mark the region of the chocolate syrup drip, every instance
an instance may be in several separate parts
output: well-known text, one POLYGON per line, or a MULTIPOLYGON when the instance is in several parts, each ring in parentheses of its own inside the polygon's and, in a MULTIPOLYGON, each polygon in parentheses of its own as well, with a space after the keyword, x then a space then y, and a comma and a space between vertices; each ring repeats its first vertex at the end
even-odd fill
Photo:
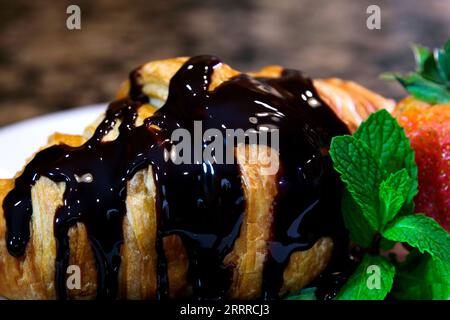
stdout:
MULTIPOLYGON (((152 167, 156 189, 157 229, 156 239, 157 263, 157 299, 168 298, 169 281, 163 239, 170 235, 179 235, 189 256, 188 280, 197 299, 225 299, 230 283, 232 266, 224 265, 223 260, 232 249, 239 234, 245 211, 245 201, 239 165, 211 163, 202 159, 196 163, 193 153, 191 164, 175 164, 166 158, 173 145, 171 134, 176 128, 185 128, 195 140, 194 121, 201 121, 203 132, 210 128, 218 129, 226 137, 225 129, 261 130, 279 129, 280 168, 277 174, 278 194, 274 206, 272 232, 263 278, 263 299, 277 298, 282 282, 283 271, 294 251, 309 249, 322 236, 332 236, 338 248, 345 243, 339 208, 339 184, 327 153, 332 136, 348 133, 346 127, 318 96, 311 82, 296 71, 286 70, 280 78, 255 78, 242 74, 223 83, 212 91, 208 91, 214 67, 220 64, 219 59, 209 56, 198 56, 187 61, 171 80, 167 102, 141 126, 135 126, 139 106, 148 101, 139 84, 139 70, 131 73, 130 97, 111 103, 102 122, 91 139, 80 147, 56 145, 38 153, 15 182, 15 187, 5 199, 3 204, 7 226, 7 248, 14 257, 23 255, 30 237, 30 221, 32 213, 31 188, 41 177, 47 177, 53 181, 65 183, 64 202, 55 214, 54 230, 57 246, 56 269, 56 285, 59 298, 66 298, 65 275, 69 260, 68 230, 78 223, 84 223, 95 256, 98 273, 98 298, 116 298, 118 289, 118 271, 120 267, 120 249, 123 242, 122 224, 126 209, 127 183, 139 170, 152 167), (114 141, 102 140, 119 122, 119 135, 114 141)), ((200 140, 199 149, 204 150, 208 141, 200 140)), ((224 142, 224 148, 233 141, 228 137, 224 142)))

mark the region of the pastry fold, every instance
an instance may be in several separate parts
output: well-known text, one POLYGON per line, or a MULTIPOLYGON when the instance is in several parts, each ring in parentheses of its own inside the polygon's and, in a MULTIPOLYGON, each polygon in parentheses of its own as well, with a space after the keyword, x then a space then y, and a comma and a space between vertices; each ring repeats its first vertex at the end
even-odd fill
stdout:
MULTIPOLYGON (((30 240, 23 256, 16 258, 8 253, 5 241, 6 230, 3 207, 0 205, 0 295, 10 299, 56 299, 55 269, 56 245, 53 230, 55 211, 62 205, 65 183, 56 183, 42 176, 32 188, 32 211, 30 240)), ((273 206, 277 192, 275 175, 260 175, 263 161, 250 164, 243 160, 253 146, 240 145, 236 149, 236 157, 240 166, 246 203, 245 215, 240 234, 231 251, 224 259, 224 264, 232 267, 232 282, 226 297, 230 299, 254 299, 260 296, 262 289, 262 276, 264 263, 267 259, 271 225, 273 220, 273 206)), ((152 299, 156 297, 157 278, 156 274, 157 256, 155 247, 156 235, 156 189, 151 166, 138 172, 127 184, 126 214, 123 220, 124 243, 121 248, 121 260, 118 299, 152 299)), ((372 112, 382 108, 390 110, 393 106, 393 101, 384 98, 355 83, 336 79, 325 79, 312 82, 320 96, 351 130, 355 130, 361 122, 372 112)), ((283 295, 304 288, 325 269, 331 258, 334 243, 330 237, 322 237, 310 249, 293 253, 283 275, 283 284, 279 293, 283 295)), ((139 83, 143 91, 150 99, 150 103, 140 107, 136 124, 141 125, 167 98, 170 80, 188 58, 176 58, 147 63, 137 70, 139 83)), ((96 297, 97 273, 94 256, 89 243, 85 226, 80 222, 69 230, 70 252, 70 265, 79 266, 81 273, 81 288, 68 290, 68 299, 92 299, 96 297)), ((189 264, 186 251, 180 238, 173 235, 164 238, 164 249, 168 263, 169 296, 173 298, 189 296, 192 288, 187 278, 189 264)), ((47 147, 56 144, 79 146, 86 142, 93 134, 102 117, 98 121, 88 126, 82 136, 55 134, 50 137, 47 147)), ((215 67, 209 91, 240 73, 224 63, 215 67)), ((283 69, 277 66, 270 66, 249 74, 256 77, 279 77, 283 69)), ((0 180, 0 204, 14 185, 14 180, 0 180)), ((118 99, 128 95, 129 84, 125 81, 118 93, 118 99)), ((104 139, 113 141, 119 135, 118 124, 104 139)))

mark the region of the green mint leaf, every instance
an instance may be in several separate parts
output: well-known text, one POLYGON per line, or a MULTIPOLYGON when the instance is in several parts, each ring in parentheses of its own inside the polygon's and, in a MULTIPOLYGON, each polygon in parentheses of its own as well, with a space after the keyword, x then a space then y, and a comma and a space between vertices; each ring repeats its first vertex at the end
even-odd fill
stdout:
POLYGON ((316 294, 317 288, 315 287, 311 287, 313 288, 307 288, 303 289, 297 294, 291 295, 286 298, 286 300, 317 300, 316 294))
POLYGON ((375 231, 370 225, 367 221, 360 207, 355 201, 347 190, 345 190, 342 199, 342 210, 344 222, 346 227, 349 231, 350 239, 356 244, 364 248, 368 248, 371 244, 373 238, 375 234, 375 231))
POLYGON ((333 161, 334 167, 341 175, 341 180, 346 183, 347 189, 361 209, 364 216, 373 229, 380 231, 381 229, 380 220, 378 215, 379 209, 379 199, 378 194, 379 186, 384 179, 386 175, 378 160, 374 158, 369 149, 365 143, 351 136, 340 136, 333 138, 330 149, 330 154, 333 161))
POLYGON ((396 218, 392 223, 390 223, 382 233, 384 237, 390 240, 400 242, 405 242, 416 248, 422 253, 427 252, 434 258, 441 260, 445 264, 450 267, 450 234, 445 231, 435 220, 422 214, 416 214, 414 215, 404 216, 396 218))
POLYGON ((387 251, 393 249, 396 243, 397 242, 392 241, 382 237, 380 241, 380 249, 387 251))
POLYGON ((429 254, 421 254, 415 249, 408 254, 407 260, 397 268, 397 275, 394 287, 392 291, 393 297, 400 300, 446 300, 450 298, 450 269, 441 261, 437 259, 433 259, 429 254))
POLYGON ((381 224, 384 226, 395 217, 402 207, 403 206, 414 183, 414 180, 410 178, 406 169, 403 169, 389 176, 386 180, 381 183, 380 188, 379 194, 380 198, 380 212, 381 224))
MULTIPOLYGON (((363 122, 353 136, 366 143, 374 157, 380 159, 382 167, 389 173, 394 173, 405 168, 411 179, 413 180, 405 200, 407 204, 411 204, 418 191, 418 182, 417 184, 418 170, 414 156, 414 152, 410 146, 410 142, 405 133, 403 128, 399 125, 395 118, 390 115, 386 110, 381 110, 371 115, 365 122, 363 122)), ((413 206, 409 206, 413 211, 413 206)), ((411 215, 412 211, 407 213, 411 215)))
POLYGON ((341 300, 383 300, 390 291, 393 283, 393 279, 395 275, 395 267, 387 260, 384 257, 378 256, 365 255, 359 266, 354 273, 348 280, 337 295, 336 299, 341 300))

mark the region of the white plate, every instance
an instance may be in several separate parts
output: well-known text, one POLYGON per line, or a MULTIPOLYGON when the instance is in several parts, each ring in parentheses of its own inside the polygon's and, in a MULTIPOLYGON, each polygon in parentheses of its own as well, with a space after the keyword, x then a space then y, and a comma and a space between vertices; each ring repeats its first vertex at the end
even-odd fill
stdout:
MULTIPOLYGON (((38 149, 46 144, 48 136, 56 132, 71 134, 80 134, 84 131, 85 127, 97 119, 97 118, 106 108, 108 104, 96 104, 56 113, 54 113, 24 121, 1 128, 0 129, 0 148, 2 151, 2 157, 0 157, 0 179, 11 178, 22 169, 27 159, 38 149)), ((5 300, 1 296, 0 300, 5 300)))
POLYGON ((81 134, 87 125, 93 122, 106 108, 107 104, 96 104, 47 115, 35 118, 0 128, 0 150, 2 150, 2 157, 0 157, 0 179, 11 178, 19 171, 23 168, 26 160, 38 149, 46 144, 49 135, 56 132, 71 134, 81 134))

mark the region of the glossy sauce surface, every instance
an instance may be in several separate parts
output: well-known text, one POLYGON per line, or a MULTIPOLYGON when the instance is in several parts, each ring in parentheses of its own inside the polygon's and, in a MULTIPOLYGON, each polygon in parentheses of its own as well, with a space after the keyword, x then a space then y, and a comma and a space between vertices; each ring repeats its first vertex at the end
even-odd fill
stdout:
MULTIPOLYGON (((201 121, 203 131, 213 128, 221 131, 226 138, 225 129, 252 129, 258 132, 263 128, 279 129, 280 167, 276 177, 278 193, 273 208, 273 221, 268 255, 263 274, 263 299, 277 298, 283 281, 283 273, 292 252, 309 249, 321 236, 332 236, 338 252, 346 250, 347 243, 339 211, 340 186, 327 152, 332 136, 348 133, 346 127, 318 96, 310 80, 293 70, 287 70, 278 78, 255 78, 242 74, 223 83, 212 91, 208 91, 214 67, 222 63, 216 57, 198 56, 187 61, 171 80, 168 98, 164 105, 140 127, 135 126, 139 106, 148 101, 139 84, 139 70, 131 74, 130 97, 111 103, 102 122, 91 139, 79 148, 58 145, 39 152, 27 166, 3 204, 7 226, 7 244, 10 254, 17 256, 23 255, 30 237, 30 221, 32 214, 31 187, 43 176, 65 184, 64 203, 55 213, 54 232, 57 244, 56 271, 56 287, 59 298, 66 299, 65 276, 69 258, 68 230, 77 223, 85 224, 96 260, 98 272, 98 298, 112 299, 117 297, 120 262, 120 248, 123 243, 122 224, 126 211, 127 182, 140 170, 151 166, 156 187, 157 228, 156 249, 158 254, 157 271, 157 299, 168 298, 167 263, 163 247, 163 238, 174 233, 181 237, 189 258, 188 282, 192 285, 194 299, 225 299, 231 280, 231 266, 224 265, 223 259, 232 249, 239 234, 245 211, 245 200, 239 164, 220 164, 203 161, 198 163, 177 165, 167 159, 167 151, 172 149, 171 133, 178 128, 186 128, 194 138, 194 121, 201 121), (120 134, 115 140, 107 142, 102 141, 120 119, 120 134)), ((224 140, 224 150, 230 141, 224 140)))

